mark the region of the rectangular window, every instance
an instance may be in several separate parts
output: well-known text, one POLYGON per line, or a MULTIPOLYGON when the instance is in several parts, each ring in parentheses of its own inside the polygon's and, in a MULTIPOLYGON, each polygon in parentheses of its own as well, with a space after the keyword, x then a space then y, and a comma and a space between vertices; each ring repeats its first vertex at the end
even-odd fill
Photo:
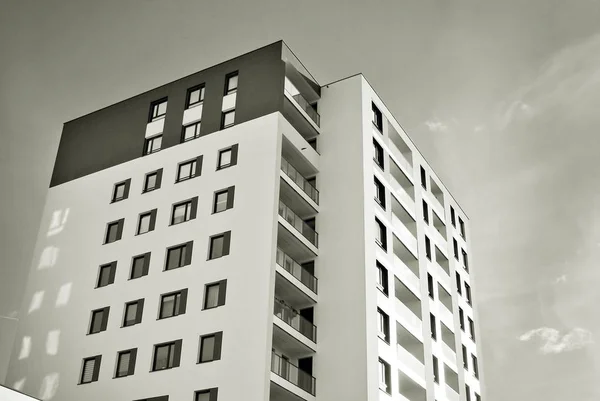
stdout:
POLYGON ((114 283, 117 261, 110 262, 112 263, 99 266, 99 271, 96 289, 97 288, 100 288, 114 283))
POLYGON ((204 99, 205 91, 205 87, 203 83, 202 85, 196 86, 192 88, 188 89, 187 93, 186 104, 186 109, 191 107, 202 103, 204 99))
POLYGON ((162 134, 149 138, 145 139, 144 155, 148 155, 157 152, 161 150, 162 142, 162 134))
POLYGON ((381 182, 375 177, 374 176, 375 194, 375 199, 378 204, 384 209, 385 209, 386 201, 385 203, 386 197, 385 192, 385 188, 381 182))
POLYGON ((139 300, 132 301, 125 304, 125 308, 123 322, 123 327, 126 327, 141 323, 143 313, 144 299, 137 299, 139 300))
POLYGON ((214 196, 213 207, 213 213, 217 213, 233 208, 235 188, 236 187, 232 186, 225 189, 215 192, 214 196))
POLYGON ((390 365, 386 362, 383 359, 379 358, 379 389, 391 395, 391 378, 390 365))
POLYGON ((191 241, 184 244, 178 245, 167 249, 167 254, 165 270, 170 270, 181 267, 191 264, 193 242, 191 241))
POLYGON ((433 278, 430 273, 427 273, 428 294, 431 299, 435 299, 434 286, 434 282, 433 278))
POLYGON ((199 121, 183 127, 182 131, 182 135, 181 142, 184 142, 192 140, 200 137, 200 134, 201 122, 199 121))
POLYGON ((130 275, 129 279, 135 279, 144 276, 148 274, 150 258, 150 252, 144 254, 133 257, 132 260, 130 275))
POLYGON ((465 327, 464 314, 463 310, 459 306, 459 321, 460 327, 462 331, 465 331, 465 327))
POLYGON ((122 235, 123 227, 124 223, 124 219, 121 219, 107 224, 107 228, 106 231, 104 244, 107 244, 115 242, 121 239, 122 235))
POLYGON ((466 271, 469 271, 468 258, 468 256, 465 250, 463 249, 461 249, 461 251, 463 258, 463 265, 466 271))
POLYGON ((461 236, 466 239, 466 234, 464 221, 459 217, 459 227, 461 236))
POLYGON ((465 281, 465 294, 467 302, 470 306, 472 304, 471 289, 471 287, 465 281))
POLYGON ((194 401, 217 401, 218 393, 218 388, 210 388, 212 389, 208 389, 197 391, 195 393, 195 397, 194 401))
POLYGON ((466 401, 471 401, 471 393, 470 388, 466 383, 465 385, 465 389, 466 401))
POLYGON ((115 378, 126 377, 134 374, 135 369, 135 365, 137 353, 137 348, 127 350, 123 351, 120 351, 117 356, 117 363, 115 375, 115 378))
POLYGON ((428 205, 425 200, 422 201, 423 211, 423 218, 426 223, 429 224, 429 212, 428 205))
POLYGON ((159 100, 152 103, 151 106, 150 114, 149 118, 149 122, 155 121, 157 120, 165 117, 167 109, 167 99, 165 98, 160 100, 159 100))
POLYGON ((195 159, 180 163, 178 166, 178 170, 177 174, 176 181, 177 182, 183 181, 201 175, 202 161, 203 157, 200 156, 195 159))
POLYGON ((221 129, 224 129, 233 126, 235 123, 235 109, 231 109, 233 110, 229 110, 222 113, 221 125, 221 129))
POLYGON ((431 243, 430 239, 426 236, 425 237, 425 247, 426 255, 427 259, 431 261, 432 260, 431 243))
POLYGON ((478 360, 476 356, 475 355, 471 355, 472 358, 473 374, 475 378, 479 378, 478 364, 478 360))
POLYGON ((156 217, 157 209, 154 209, 150 211, 142 214, 140 214, 138 224, 137 230, 136 234, 138 235, 146 233, 154 230, 155 226, 156 217))
POLYGON ((425 190, 426 188, 427 190, 427 177, 425 169, 424 170, 423 166, 420 166, 420 174, 421 184, 425 190))
POLYGON ((145 176, 143 192, 148 192, 160 188, 162 179, 162 173, 163 169, 161 167, 161 169, 148 173, 145 176))
POLYGON ((110 307, 106 307, 104 308, 92 311, 91 316, 90 326, 89 327, 88 334, 93 334, 101 332, 106 330, 110 307))
POLYGON ((374 138, 373 140, 374 151, 373 158, 374 160, 379 167, 383 170, 384 168, 384 152, 382 147, 374 138))
POLYGON ((481 396, 479 394, 475 393, 474 392, 475 398, 476 401, 481 401, 481 396))
POLYGON ((379 337, 388 343, 390 342, 389 321, 389 316, 379 308, 377 309, 378 315, 378 331, 379 337))
POLYGON ((455 209, 451 206, 450 205, 451 218, 451 222, 452 226, 456 227, 456 220, 455 209))
POLYGON ((230 248, 230 244, 231 232, 229 231, 211 237, 209 243, 209 260, 215 259, 224 256, 229 255, 230 248))
POLYGON ((221 306, 225 305, 226 293, 227 280, 223 280, 213 283, 208 284, 205 286, 204 301, 204 305, 203 309, 210 309, 221 306))
POLYGON ((203 363, 218 360, 221 358, 222 338, 222 332, 212 333, 213 334, 204 335, 200 337, 200 352, 198 363, 203 363))
POLYGON ((432 339, 437 340, 437 328, 436 319, 434 315, 430 313, 430 327, 431 335, 432 339))
POLYGON ((380 246, 382 249, 387 250, 387 234, 386 227, 379 219, 375 218, 375 230, 376 236, 375 240, 376 244, 380 246))
POLYGON ((455 238, 453 238, 453 253, 456 260, 459 261, 458 244, 455 238))
POLYGON ((455 272, 456 280, 456 285, 458 294, 462 295, 462 282, 460 274, 457 272, 455 272))
POLYGON ((237 91, 238 83, 238 72, 234 72, 227 75, 225 81, 225 90, 224 95, 227 95, 233 93, 237 91))
POLYGON ((381 112, 376 105, 372 101, 372 113, 373 113, 372 117, 372 121, 376 128, 381 132, 383 132, 382 119, 382 114, 381 112))
POLYGON ((131 180, 132 179, 128 179, 126 180, 121 182, 114 185, 113 193, 112 198, 112 203, 117 202, 128 198, 129 191, 131 180))
POLYGON ((436 356, 433 356, 433 368, 434 382, 439 384, 439 367, 438 360, 436 356))
POLYGON ((238 145, 236 144, 228 148, 221 149, 218 154, 217 170, 218 170, 233 166, 237 164, 238 149, 238 145))
POLYGON ((166 318, 180 315, 185 313, 187 301, 187 288, 179 291, 167 294, 162 295, 161 297, 159 315, 159 319, 163 319, 166 318))
POLYGON ((83 359, 81 376, 80 379, 80 384, 90 383, 98 380, 99 372, 101 361, 101 355, 96 356, 83 359))
POLYGON ((182 345, 182 340, 178 340, 176 341, 160 344, 154 346, 154 351, 152 367, 152 371, 156 371, 178 367, 180 364, 181 349, 182 345))
POLYGON ((470 334, 471 339, 474 341, 475 341, 475 332, 474 321, 470 318, 468 318, 470 334))
POLYGON ((462 352, 463 366, 465 370, 467 370, 469 369, 468 358, 468 354, 467 349, 463 344, 462 346, 462 352))
POLYGON ((172 205, 171 225, 179 224, 196 218, 197 210, 198 197, 197 196, 193 198, 176 204, 172 205))
POLYGON ((389 292, 388 279, 388 272, 386 268, 380 263, 376 261, 377 273, 378 271, 377 282, 377 288, 381 291, 387 296, 389 292))

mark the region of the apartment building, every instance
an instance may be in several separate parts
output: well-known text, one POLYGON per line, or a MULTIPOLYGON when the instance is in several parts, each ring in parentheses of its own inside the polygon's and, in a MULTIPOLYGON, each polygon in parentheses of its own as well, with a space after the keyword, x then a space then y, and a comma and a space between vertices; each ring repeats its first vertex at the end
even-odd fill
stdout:
POLYGON ((296 401, 337 400, 480 401, 481 388, 477 358, 477 330, 469 270, 470 236, 468 218, 363 76, 359 74, 321 87, 282 40, 69 122, 64 125, 27 286, 7 380, 9 386, 44 400, 201 401, 296 401))

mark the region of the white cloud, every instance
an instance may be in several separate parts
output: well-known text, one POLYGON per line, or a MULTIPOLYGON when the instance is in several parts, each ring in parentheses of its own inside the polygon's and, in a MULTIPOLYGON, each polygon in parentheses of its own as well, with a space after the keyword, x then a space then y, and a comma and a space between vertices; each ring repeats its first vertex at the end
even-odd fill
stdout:
POLYGON ((537 337, 541 343, 539 351, 544 354, 556 354, 583 348, 584 347, 593 343, 592 335, 590 331, 578 327, 563 335, 556 329, 545 327, 531 330, 523 335, 519 336, 519 340, 525 342, 530 341, 537 337))
POLYGON ((445 124, 438 120, 434 121, 429 121, 425 122, 425 124, 431 132, 440 132, 444 133, 448 131, 449 127, 445 124))

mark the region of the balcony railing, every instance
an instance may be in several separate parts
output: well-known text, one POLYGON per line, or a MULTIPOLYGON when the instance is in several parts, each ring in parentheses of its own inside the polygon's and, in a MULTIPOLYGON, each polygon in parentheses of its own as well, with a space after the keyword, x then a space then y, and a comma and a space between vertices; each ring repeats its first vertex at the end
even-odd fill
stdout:
POLYGON ((317 284, 318 282, 316 277, 310 273, 303 267, 280 249, 278 247, 276 255, 276 263, 287 271, 295 277, 312 291, 316 294, 317 292, 317 284))
POLYGON ((271 371, 291 383, 313 395, 315 395, 316 379, 311 375, 303 371, 283 357, 274 353, 272 353, 271 371))
POLYGON ((316 326, 296 312, 276 299, 274 303, 274 315, 303 335, 312 341, 316 343, 316 326))
POLYGON ((318 113, 308 102, 300 93, 293 95, 286 89, 288 93, 315 123, 316 125, 320 127, 320 116, 318 113))
POLYGON ((314 229, 313 229, 307 224, 298 216, 286 205, 281 201, 279 203, 279 215, 281 216, 297 230, 301 234, 314 245, 318 247, 318 235, 314 229))
POLYGON ((289 162, 282 158, 281 163, 281 170, 297 185, 314 201, 318 204, 319 202, 319 192, 314 186, 309 183, 307 179, 300 174, 289 162))

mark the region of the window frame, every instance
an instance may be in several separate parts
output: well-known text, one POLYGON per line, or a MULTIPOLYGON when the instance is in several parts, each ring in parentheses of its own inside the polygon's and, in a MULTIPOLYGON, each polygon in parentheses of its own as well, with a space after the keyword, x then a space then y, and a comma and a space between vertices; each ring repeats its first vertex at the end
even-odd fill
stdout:
POLYGON ((194 392, 194 401, 199 401, 199 395, 208 394, 208 401, 217 401, 218 397, 218 389, 219 388, 216 387, 207 389, 199 390, 198 390, 194 392))
POLYGON ((156 100, 151 103, 149 112, 148 123, 149 123, 160 120, 166 118, 166 116, 168 105, 168 97, 163 97, 163 98, 156 100), (167 104, 165 108, 165 110, 163 114, 158 114, 159 112, 160 105, 164 104, 163 103, 167 104), (156 109, 156 114, 155 112, 156 109))
POLYGON ((432 356, 433 366, 433 375, 434 383, 438 384, 440 383, 439 370, 439 363, 438 358, 434 355, 432 356))
POLYGON ((427 189, 427 174, 425 169, 421 164, 420 169, 420 177, 421 185, 426 191, 427 189))
POLYGON ((150 137, 146 138, 144 142, 144 147, 143 154, 144 156, 156 153, 162 150, 162 144, 163 134, 161 133, 150 137), (148 150, 154 146, 149 146, 152 145, 157 139, 160 139, 160 144, 158 148, 153 150, 148 150))
POLYGON ((182 127, 181 142, 182 143, 188 142, 198 138, 200 137, 201 121, 197 121, 192 123, 191 123, 182 127), (186 131, 190 128, 194 127, 194 132, 193 136, 186 138, 186 131))
POLYGON ((388 243, 387 234, 387 226, 376 217, 375 218, 375 223, 377 227, 377 231, 375 239, 375 243, 381 248, 385 251, 387 252, 387 241, 388 243))
POLYGON ((466 301, 468 305, 472 305, 472 297, 471 288, 469 284, 465 281, 464 283, 465 287, 465 295, 466 301))
POLYGON ((195 219, 197 215, 198 196, 173 204, 171 209, 170 226, 181 224, 195 219), (183 208, 183 220, 176 222, 176 211, 181 208, 183 208))
POLYGON ((152 210, 139 214, 138 218, 138 222, 136 232, 136 236, 148 233, 155 230, 155 226, 157 211, 157 209, 152 209, 152 210), (148 223, 148 227, 147 231, 141 232, 142 219, 145 219, 143 218, 147 218, 149 219, 148 223))
POLYGON ((462 238, 466 240, 466 231, 465 224, 461 217, 458 218, 459 226, 459 231, 462 238))
POLYGON ((137 354, 137 348, 134 348, 126 350, 118 351, 117 354, 115 372, 113 378, 120 378, 129 376, 134 375, 135 371, 135 367, 137 354), (121 356, 125 354, 129 354, 129 359, 127 367, 127 372, 124 374, 120 374, 121 356))
POLYGON ((373 143, 374 149, 373 160, 375 161, 376 165, 380 167, 382 171, 384 171, 385 157, 384 151, 382 146, 374 137, 373 139, 373 143))
POLYGON ((228 231, 210 236, 209 239, 208 260, 213 260, 221 258, 229 255, 230 251, 231 235, 231 231, 228 231), (217 256, 213 256, 213 248, 215 245, 215 241, 220 238, 223 238, 221 254, 217 256))
POLYGON ((459 326, 461 330, 461 331, 466 332, 464 315, 464 311, 459 305, 459 326))
POLYGON ((187 300, 188 288, 160 295, 158 316, 157 320, 161 320, 178 316, 186 313, 187 300), (165 300, 170 297, 173 297, 173 301, 171 313, 170 315, 163 315, 163 308, 166 301, 165 300))
POLYGON ((431 242, 430 238, 426 235, 424 236, 425 242, 425 248, 426 258, 430 261, 432 261, 432 255, 431 242))
POLYGON ((454 210, 453 206, 450 206, 451 223, 453 227, 456 227, 456 217, 455 208, 454 210))
POLYGON ((385 187, 376 176, 374 176, 375 192, 375 199, 376 203, 380 205, 383 210, 386 210, 386 192, 385 187))
POLYGON ((92 310, 90 316, 90 321, 87 334, 90 335, 97 334, 107 330, 107 325, 110 311, 110 307, 104 307, 98 309, 92 310), (99 326, 98 330, 94 331, 94 327, 98 316, 99 316, 99 326))
POLYGON ((222 342, 223 332, 219 331, 220 332, 216 332, 200 335, 199 342, 199 352, 197 360, 197 364, 201 364, 206 363, 217 361, 221 359, 222 346, 222 342), (203 360, 204 341, 209 339, 212 338, 213 340, 212 359, 203 360))
POLYGON ((128 199, 131 181, 131 178, 128 178, 128 179, 115 183, 113 187, 113 192, 111 198, 111 203, 114 203, 128 199), (123 194, 121 197, 117 198, 117 189, 121 187, 122 185, 123 189, 123 194))
POLYGON ((378 359, 379 366, 378 369, 379 373, 378 376, 379 386, 379 390, 384 392, 388 394, 392 394, 391 372, 391 368, 389 363, 388 363, 380 357, 378 359))
POLYGON ((108 286, 114 283, 116 272, 117 261, 112 261, 112 262, 100 265, 99 268, 98 275, 95 288, 100 288, 108 286), (108 269, 108 283, 101 286, 102 272, 104 269, 108 269))
POLYGON ((214 192, 212 214, 221 213, 233 208, 234 204, 235 190, 235 186, 231 186, 214 192), (226 193, 225 204, 225 208, 221 210, 217 210, 217 206, 220 204, 216 201, 218 200, 218 196, 226 193))
POLYGON ((390 344, 390 318, 388 314, 384 312, 381 308, 377 307, 378 319, 378 326, 377 324, 378 332, 378 337, 384 341, 385 343, 390 344))
POLYGON ((383 114, 374 102, 372 102, 372 121, 373 125, 377 128, 380 133, 383 133, 383 114))
POLYGON ((460 295, 462 295, 462 279, 459 272, 457 271, 455 271, 455 276, 457 292, 460 295))
POLYGON ((425 199, 422 200, 423 215, 423 219, 428 226, 430 223, 429 212, 429 208, 427 203, 425 199))
POLYGON ((437 341, 437 324, 436 319, 434 314, 430 312, 430 330, 431 338, 435 341, 437 341))
POLYGON ((177 183, 189 180, 193 178, 201 176, 202 171, 202 167, 203 157, 201 154, 200 156, 178 163, 177 168, 175 183, 177 183), (182 174, 182 168, 189 165, 190 167, 189 176, 182 177, 181 172, 182 174))
POLYGON ((239 71, 235 71, 228 73, 225 77, 224 96, 237 92, 239 85, 239 71), (234 88, 230 88, 229 85, 230 83, 232 78, 236 78, 236 83, 234 88))
POLYGON ((134 280, 146 276, 148 273, 151 254, 152 253, 148 252, 143 254, 133 256, 131 262, 129 276, 128 280, 134 280), (135 276, 136 264, 138 260, 142 260, 142 264, 141 266, 142 270, 141 275, 135 276))
POLYGON ((168 247, 166 251, 165 264, 164 271, 172 270, 184 267, 191 264, 193 248, 193 241, 187 241, 189 242, 179 244, 172 246, 168 247), (179 252, 179 263, 183 263, 173 267, 169 267, 171 252, 174 252, 178 250, 179 252))
POLYGON ((377 287, 385 296, 389 296, 389 273, 386 267, 378 261, 376 261, 376 266, 378 275, 377 276, 377 287), (384 278, 381 280, 379 279, 384 278))
POLYGON ((160 188, 161 187, 162 175, 163 170, 161 167, 160 169, 146 173, 144 178, 144 182, 142 192, 143 193, 151 192, 160 188), (154 187, 150 188, 148 186, 148 181, 151 176, 156 176, 155 180, 155 184, 154 187))
POLYGON ((433 277, 428 271, 427 276, 427 280, 428 296, 433 300, 435 300, 435 283, 433 279, 433 277))
POLYGON ((206 86, 205 83, 203 83, 190 88, 188 88, 186 95, 186 103, 185 101, 186 106, 185 108, 186 110, 197 106, 203 104, 205 97, 206 86), (191 100, 191 94, 196 91, 200 91, 199 97, 198 101, 192 103, 191 100))
POLYGON ((182 340, 178 340, 170 341, 154 345, 153 348, 151 370, 153 372, 167 370, 175 368, 180 366, 180 358, 181 354, 182 340), (168 347, 167 359, 167 363, 165 367, 161 368, 157 368, 157 354, 158 350, 163 347, 168 347), (169 366, 171 359, 171 355, 173 356, 172 360, 172 364, 173 365, 169 366))
POLYGON ((220 129, 222 130, 231 127, 235 125, 235 114, 236 110, 237 109, 233 108, 221 112, 221 120, 220 129), (226 120, 228 116, 233 114, 233 121, 230 123, 226 125, 226 120))
POLYGON ((222 280, 205 284, 204 289, 203 301, 203 305, 202 310, 207 310, 216 308, 225 305, 226 301, 227 279, 222 280), (218 289, 216 304, 217 305, 211 306, 208 305, 209 297, 209 288, 213 287, 217 287, 218 289))
POLYGON ((122 322, 121 328, 133 326, 142 322, 144 303, 144 298, 139 299, 127 302, 124 305, 124 310, 122 322), (133 306, 134 304, 136 307, 134 320, 127 320, 128 310, 129 307, 133 306))
POLYGON ((99 372, 101 364, 102 355, 97 355, 95 356, 83 358, 82 363, 80 375, 78 384, 87 384, 98 381, 99 372), (91 380, 89 381, 84 381, 84 374, 86 370, 86 363, 90 362, 93 361, 94 363, 91 380))
POLYGON ((104 241, 103 243, 104 245, 113 243, 118 241, 122 239, 122 235, 124 223, 124 218, 120 218, 122 219, 117 220, 107 223, 104 237, 104 241), (111 228, 116 227, 115 239, 111 241, 110 240, 111 228))
POLYGON ((234 144, 226 148, 220 149, 217 154, 217 164, 216 171, 224 169, 237 165, 238 153, 238 144, 234 144), (221 158, 225 152, 231 152, 229 164, 221 164, 221 158))

